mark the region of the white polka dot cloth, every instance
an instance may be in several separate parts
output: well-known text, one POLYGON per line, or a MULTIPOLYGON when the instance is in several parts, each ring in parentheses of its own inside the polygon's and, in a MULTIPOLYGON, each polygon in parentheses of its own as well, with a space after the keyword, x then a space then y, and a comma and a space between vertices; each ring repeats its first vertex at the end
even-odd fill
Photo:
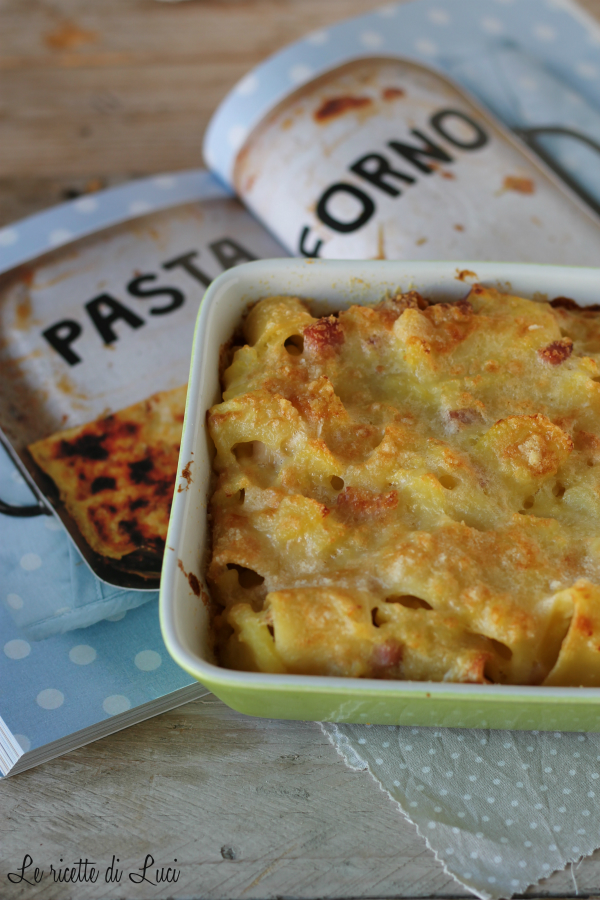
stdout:
POLYGON ((600 794, 600 735, 593 734, 418 728, 369 725, 336 725, 324 723, 320 726, 350 767, 368 771, 414 824, 447 872, 480 898, 507 898, 600 847, 600 816, 597 805, 600 794))

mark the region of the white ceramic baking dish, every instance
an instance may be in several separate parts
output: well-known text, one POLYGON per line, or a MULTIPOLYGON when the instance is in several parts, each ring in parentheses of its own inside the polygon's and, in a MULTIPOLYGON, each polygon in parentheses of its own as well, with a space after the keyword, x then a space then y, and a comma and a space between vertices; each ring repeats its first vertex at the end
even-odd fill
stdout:
POLYGON ((313 308, 321 314, 357 303, 377 303, 387 291, 415 289, 435 300, 455 300, 465 296, 474 280, 535 300, 567 295, 583 306, 600 301, 600 269, 523 264, 461 262, 338 261, 279 259, 249 263, 224 273, 210 285, 202 303, 196 324, 179 469, 161 580, 160 613, 164 639, 169 652, 182 667, 232 707, 248 714, 277 718, 439 726, 584 731, 600 731, 600 689, 432 683, 238 672, 217 666, 210 650, 208 593, 204 577, 208 540, 207 505, 211 479, 211 449, 206 427, 206 410, 220 400, 218 365, 220 347, 228 341, 249 304, 267 295, 290 294, 316 301, 313 308))

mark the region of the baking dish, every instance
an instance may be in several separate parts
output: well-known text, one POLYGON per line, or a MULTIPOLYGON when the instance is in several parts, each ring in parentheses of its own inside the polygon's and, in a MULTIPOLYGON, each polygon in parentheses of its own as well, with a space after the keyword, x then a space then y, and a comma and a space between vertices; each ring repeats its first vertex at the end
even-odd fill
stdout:
POLYGON ((454 300, 464 297, 475 280, 534 300, 566 295, 584 306, 596 302, 600 293, 600 269, 524 264, 465 262, 334 261, 281 259, 253 262, 223 274, 210 286, 202 303, 195 330, 186 413, 177 482, 161 579, 160 610, 162 634, 170 654, 186 670, 231 707, 249 714, 274 718, 436 726, 583 731, 600 731, 600 689, 434 683, 255 673, 229 670, 216 665, 212 656, 207 603, 209 597, 203 574, 207 560, 208 540, 207 506, 211 479, 211 448, 206 429, 206 410, 220 399, 218 364, 220 347, 229 339, 249 303, 268 295, 290 294, 313 300, 312 311, 322 314, 358 303, 376 303, 387 291, 417 289, 433 300, 454 300))

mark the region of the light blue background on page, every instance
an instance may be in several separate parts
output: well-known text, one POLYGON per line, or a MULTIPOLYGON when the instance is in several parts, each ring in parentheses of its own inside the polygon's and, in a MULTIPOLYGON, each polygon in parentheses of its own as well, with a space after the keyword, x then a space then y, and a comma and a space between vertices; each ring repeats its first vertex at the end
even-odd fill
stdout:
MULTIPOLYGON (((0 599, 27 639, 37 641, 56 634, 91 625, 102 619, 157 599, 159 592, 129 591, 108 585, 94 576, 69 538, 62 524, 54 515, 31 518, 15 518, 0 514, 0 599)), ((0 446, 0 496, 5 502, 16 505, 27 505, 35 502, 29 489, 4 449, 0 446)))
MULTIPOLYGON (((158 698, 193 683, 193 679, 172 660, 164 647, 159 625, 157 602, 153 600, 142 607, 117 615, 114 621, 106 620, 88 628, 54 636, 45 641, 29 643, 1 605, 0 607, 0 715, 24 751, 36 748, 134 707, 158 698)), ((25 603, 33 595, 23 597, 25 603)))

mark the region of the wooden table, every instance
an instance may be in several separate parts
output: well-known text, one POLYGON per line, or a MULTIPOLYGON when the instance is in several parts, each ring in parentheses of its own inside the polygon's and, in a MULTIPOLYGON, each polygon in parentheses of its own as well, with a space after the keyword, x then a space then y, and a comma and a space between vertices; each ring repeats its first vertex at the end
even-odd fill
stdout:
MULTIPOLYGON (((416 833, 368 775, 347 769, 316 724, 256 720, 233 713, 211 695, 4 782, 0 787, 0 897, 71 900, 154 898, 346 898, 471 897, 446 875, 416 833), (150 852, 160 867, 176 863, 182 874, 176 884, 76 884, 9 885, 5 874, 16 869, 28 852, 40 866, 89 858, 106 868, 114 853, 128 872, 138 868, 150 852)), ((0 226, 79 193, 150 173, 199 166, 203 131, 215 106, 243 73, 271 52, 311 30, 374 7, 370 0, 201 0, 178 4, 139 0, 0 0, 0 63, 2 82, 0 133, 0 226)), ((530 892, 534 897, 600 894, 600 851, 571 871, 556 874, 530 892)), ((584 0, 583 5, 600 18, 600 0, 584 0)))

